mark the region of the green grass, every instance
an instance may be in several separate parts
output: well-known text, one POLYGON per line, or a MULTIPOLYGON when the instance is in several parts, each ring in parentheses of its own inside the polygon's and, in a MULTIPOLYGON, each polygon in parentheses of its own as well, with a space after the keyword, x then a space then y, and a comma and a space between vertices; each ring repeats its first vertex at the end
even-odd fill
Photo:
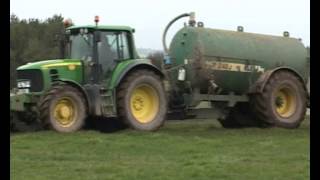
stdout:
POLYGON ((139 132, 131 130, 124 130, 112 133, 102 133, 98 131, 86 130, 71 134, 61 134, 50 131, 45 131, 33 133, 23 133, 11 134, 11 153, 11 178, 24 180, 63 179, 135 179, 140 180, 167 179, 180 180, 191 179, 230 179, 234 180, 249 179, 260 180, 287 179, 294 180, 309 179, 310 158, 309 151, 310 140, 309 135, 309 122, 308 118, 299 128, 292 130, 276 128, 266 129, 253 128, 237 129, 224 129, 214 120, 167 121, 164 127, 156 132, 139 132))

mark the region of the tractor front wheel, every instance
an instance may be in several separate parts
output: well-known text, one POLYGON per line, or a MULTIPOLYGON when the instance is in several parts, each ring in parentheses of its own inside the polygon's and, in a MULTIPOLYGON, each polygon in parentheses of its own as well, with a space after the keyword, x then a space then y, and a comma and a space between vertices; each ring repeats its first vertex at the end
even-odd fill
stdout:
POLYGON ((84 125, 87 114, 86 111, 86 106, 85 101, 81 92, 80 92, 75 88, 69 85, 65 84, 57 84, 52 87, 44 96, 40 104, 40 119, 44 126, 59 132, 73 132, 81 129, 84 125))

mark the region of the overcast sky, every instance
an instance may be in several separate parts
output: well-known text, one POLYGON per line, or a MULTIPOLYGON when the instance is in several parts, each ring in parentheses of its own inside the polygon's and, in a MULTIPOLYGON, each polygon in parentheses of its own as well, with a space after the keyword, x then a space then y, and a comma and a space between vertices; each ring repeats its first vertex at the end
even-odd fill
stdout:
MULTIPOLYGON (((60 14, 66 18, 71 18, 76 25, 94 24, 94 15, 100 15, 100 25, 127 25, 136 29, 135 38, 137 48, 143 48, 162 49, 161 39, 163 31, 168 22, 176 16, 186 12, 194 11, 196 14, 196 20, 204 22, 205 27, 230 30, 236 30, 238 25, 244 26, 244 31, 249 32, 277 35, 282 35, 283 31, 289 31, 291 37, 302 38, 302 42, 306 45, 310 44, 310 0, 160 0, 91 0, 87 1, 73 0, 10 0, 10 14, 14 13, 21 19, 38 18, 43 20, 56 14, 60 14)), ((168 43, 173 35, 183 24, 188 19, 186 18, 177 22, 169 32, 168 43)))

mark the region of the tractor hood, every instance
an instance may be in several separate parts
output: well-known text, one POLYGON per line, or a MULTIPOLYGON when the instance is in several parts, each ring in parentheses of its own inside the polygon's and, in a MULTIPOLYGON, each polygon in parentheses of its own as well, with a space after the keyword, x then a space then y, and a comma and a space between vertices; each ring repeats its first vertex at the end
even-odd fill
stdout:
POLYGON ((75 67, 76 66, 81 66, 81 60, 73 59, 58 59, 56 60, 47 60, 35 62, 28 63, 17 68, 17 70, 35 69, 47 69, 51 68, 66 67, 70 67, 71 69, 75 67))
POLYGON ((80 84, 83 82, 83 65, 82 67, 83 62, 81 60, 71 59, 59 59, 57 60, 48 60, 30 63, 21 66, 17 68, 17 80, 19 81, 26 80, 30 81, 31 87, 29 92, 39 92, 47 89, 51 87, 51 82, 59 80, 62 81, 75 83, 80 84))

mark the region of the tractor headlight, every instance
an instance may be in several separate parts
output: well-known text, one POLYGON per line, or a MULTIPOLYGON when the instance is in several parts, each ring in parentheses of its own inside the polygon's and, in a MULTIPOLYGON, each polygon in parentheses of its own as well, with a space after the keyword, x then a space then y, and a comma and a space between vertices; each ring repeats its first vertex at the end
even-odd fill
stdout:
POLYGON ((29 81, 20 81, 17 83, 17 87, 20 88, 30 88, 31 86, 31 82, 29 81))

